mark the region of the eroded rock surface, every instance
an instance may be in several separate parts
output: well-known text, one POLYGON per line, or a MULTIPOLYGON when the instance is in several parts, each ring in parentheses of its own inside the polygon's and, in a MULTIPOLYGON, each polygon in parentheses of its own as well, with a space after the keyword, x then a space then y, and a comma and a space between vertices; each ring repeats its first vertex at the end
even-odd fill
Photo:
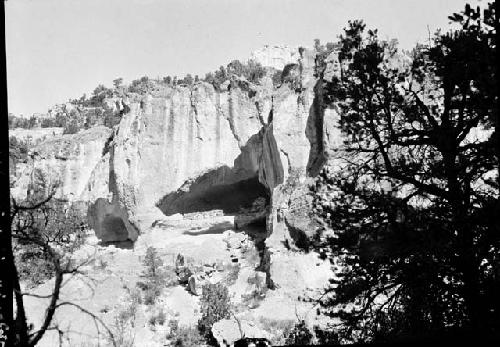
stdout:
MULTIPOLYGON (((61 132, 41 131, 50 128, 29 130, 36 136, 44 134, 43 141, 31 148, 29 162, 21 168, 19 176, 14 187, 11 191, 14 197, 18 199, 24 199, 30 192, 31 187, 41 179, 45 180, 45 186, 58 185, 56 197, 73 201, 87 200, 88 194, 88 185, 91 181, 95 190, 107 190, 106 174, 97 176, 92 174, 102 157, 105 145, 111 133, 111 129, 100 126, 74 134, 61 135, 61 132)), ((13 131, 10 136, 17 136, 19 132, 13 131)))
MULTIPOLYGON (((315 51, 306 49, 267 48, 254 54, 253 59, 265 65, 281 69, 288 64, 293 64, 293 81, 284 80, 279 89, 264 81, 258 86, 234 75, 218 90, 208 83, 198 82, 191 86, 165 87, 153 94, 109 99, 106 103, 108 110, 122 114, 120 123, 112 129, 98 126, 74 135, 59 135, 40 144, 33 149, 34 168, 27 168, 18 180, 15 195, 26 191, 33 172, 40 169, 54 180, 61 179, 62 183, 59 194, 72 201, 84 201, 88 207, 88 220, 98 237, 105 242, 136 240, 139 234, 149 232, 152 226, 169 225, 168 215, 177 220, 214 210, 234 216, 237 226, 243 228, 256 223, 266 231, 254 234, 260 253, 259 270, 267 274, 266 283, 271 287, 273 262, 289 242, 305 249, 317 226, 309 215, 312 200, 308 193, 308 178, 316 175, 338 146, 337 113, 323 105, 321 75, 318 71, 315 51), (252 210, 252 204, 257 200, 265 202, 261 208, 252 210)), ((326 60, 325 79, 338 74, 338 61, 333 53, 326 60)))

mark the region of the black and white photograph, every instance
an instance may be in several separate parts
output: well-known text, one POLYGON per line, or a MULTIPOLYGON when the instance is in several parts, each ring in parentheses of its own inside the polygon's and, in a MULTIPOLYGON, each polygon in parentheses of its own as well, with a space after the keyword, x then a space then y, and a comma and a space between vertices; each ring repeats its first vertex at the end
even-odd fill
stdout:
POLYGON ((500 345, 500 126, 498 102, 497 3, 493 0, 3 0, 2 82, 0 168, 0 347, 229 347, 367 345, 500 345))

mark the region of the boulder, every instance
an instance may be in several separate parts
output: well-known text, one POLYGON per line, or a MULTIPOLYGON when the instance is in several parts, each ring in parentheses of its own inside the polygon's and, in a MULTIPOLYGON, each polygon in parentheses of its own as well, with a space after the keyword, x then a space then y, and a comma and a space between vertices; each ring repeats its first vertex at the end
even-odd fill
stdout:
POLYGON ((127 211, 116 202, 109 203, 108 199, 100 198, 88 207, 87 218, 89 225, 94 231, 97 237, 103 242, 117 242, 129 240, 134 241, 138 238, 138 231, 136 227, 129 222, 127 211))
POLYGON ((312 213, 314 196, 311 193, 307 184, 300 184, 291 194, 288 207, 284 214, 284 219, 290 235, 296 246, 306 250, 309 248, 311 239, 320 225, 314 218, 312 213))
POLYGON ((108 170, 104 170, 103 175, 96 177, 92 173, 100 163, 103 153, 104 146, 111 134, 111 129, 104 127, 95 127, 76 134, 61 134, 62 128, 20 129, 13 130, 11 135, 21 139, 32 138, 31 158, 20 172, 15 187, 11 190, 14 197, 19 200, 25 198, 33 176, 40 172, 48 184, 58 184, 55 197, 71 201, 82 201, 90 203, 108 193, 108 170), (93 189, 99 192, 98 197, 88 193, 90 183, 93 189))
POLYGON ((198 295, 197 285, 195 275, 194 277, 193 275, 189 277, 188 282, 188 290, 194 295, 198 295))

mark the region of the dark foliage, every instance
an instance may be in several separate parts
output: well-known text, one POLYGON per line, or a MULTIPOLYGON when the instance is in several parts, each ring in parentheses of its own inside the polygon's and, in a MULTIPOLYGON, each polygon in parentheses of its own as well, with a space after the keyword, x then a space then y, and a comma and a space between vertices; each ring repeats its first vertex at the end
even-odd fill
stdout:
POLYGON ((137 283, 137 286, 144 291, 144 303, 148 305, 154 304, 156 299, 160 296, 166 283, 166 274, 163 268, 163 262, 154 247, 148 247, 143 262, 145 269, 141 275, 144 280, 137 283))
POLYGON ((30 129, 36 126, 37 125, 37 121, 36 117, 33 116, 29 118, 22 117, 18 117, 14 115, 9 113, 8 116, 8 125, 9 129, 20 128, 30 129))
POLYGON ((50 184, 41 176, 35 175, 34 185, 37 189, 31 189, 28 198, 19 204, 13 198, 11 216, 12 225, 13 251, 15 256, 14 279, 14 295, 16 303, 15 346, 35 346, 44 335, 47 330, 57 330, 62 333, 53 320, 54 314, 59 307, 66 306, 73 306, 88 314, 98 323, 102 324, 99 318, 76 304, 61 300, 60 292, 63 281, 68 275, 80 273, 80 268, 88 263, 91 259, 86 259, 78 263, 72 258, 72 253, 83 244, 86 227, 80 210, 54 198, 55 186, 50 184), (46 296, 48 304, 40 326, 37 331, 32 331, 27 321, 29 317, 25 311, 23 297, 33 295, 25 290, 30 287, 38 284, 49 278, 54 278, 52 293, 46 296), (20 282, 24 282, 27 286, 22 287, 20 282))
POLYGON ((202 316, 198 322, 198 328, 201 334, 209 340, 214 340, 211 331, 213 324, 220 320, 230 318, 230 302, 228 289, 223 284, 219 283, 213 284, 209 283, 202 286, 202 295, 200 299, 201 311, 202 316))
POLYGON ((304 320, 299 321, 286 336, 285 345, 299 345, 303 346, 307 345, 311 345, 313 340, 313 335, 307 326, 304 320))
POLYGON ((238 60, 234 60, 228 64, 226 68, 222 66, 216 71, 214 73, 210 72, 205 75, 204 81, 211 84, 218 90, 224 82, 229 80, 231 76, 235 76, 242 77, 251 82, 256 84, 260 83, 260 81, 266 74, 266 69, 259 63, 250 60, 245 64, 238 60))
POLYGON ((13 136, 9 136, 9 157, 13 159, 15 163, 20 162, 26 162, 28 158, 28 156, 29 146, 27 141, 24 141, 13 136))
POLYGON ((169 321, 170 333, 166 336, 171 342, 173 346, 180 347, 197 347, 205 344, 205 338, 200 334, 199 330, 194 327, 186 326, 179 326, 178 321, 174 320, 169 321))
POLYGON ((132 93, 136 93, 142 95, 147 93, 151 91, 155 88, 155 85, 153 81, 146 76, 144 76, 139 79, 135 80, 132 81, 128 88, 128 92, 132 93))
POLYGON ((325 82, 325 103, 337 108, 341 115, 341 127, 346 137, 342 171, 323 171, 315 187, 317 212, 322 216, 333 233, 319 232, 316 246, 322 255, 331 259, 337 270, 330 294, 320 300, 325 312, 342 321, 335 329, 341 341, 393 340, 403 336, 432 335, 451 329, 490 335, 500 323, 500 302, 497 295, 500 281, 500 234, 498 188, 498 153, 495 149, 498 133, 491 129, 498 114, 496 74, 495 12, 492 4, 485 10, 466 8, 464 12, 451 16, 461 29, 437 34, 428 46, 417 45, 409 59, 397 51, 396 41, 379 41, 376 31, 366 30, 361 21, 350 22, 341 39, 340 60, 343 67, 341 78, 325 82))

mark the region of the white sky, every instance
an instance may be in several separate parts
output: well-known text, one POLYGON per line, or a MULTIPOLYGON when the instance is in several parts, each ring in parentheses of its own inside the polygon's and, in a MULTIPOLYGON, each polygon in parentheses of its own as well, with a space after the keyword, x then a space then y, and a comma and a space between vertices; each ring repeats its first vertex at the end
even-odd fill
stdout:
POLYGON ((378 28, 381 38, 397 38, 403 48, 409 48, 419 41, 424 41, 428 36, 427 25, 433 33, 438 28, 448 28, 447 16, 463 9, 466 0, 10 0, 5 2, 6 12, 6 37, 9 113, 30 115, 35 112, 46 112, 49 106, 90 93, 100 82, 111 87, 113 78, 122 77, 127 82, 145 75, 152 77, 171 75, 183 76, 187 73, 203 75, 235 59, 245 60, 251 52, 266 44, 311 45, 316 37, 323 42, 334 41, 350 19, 363 19, 369 28, 378 28))

